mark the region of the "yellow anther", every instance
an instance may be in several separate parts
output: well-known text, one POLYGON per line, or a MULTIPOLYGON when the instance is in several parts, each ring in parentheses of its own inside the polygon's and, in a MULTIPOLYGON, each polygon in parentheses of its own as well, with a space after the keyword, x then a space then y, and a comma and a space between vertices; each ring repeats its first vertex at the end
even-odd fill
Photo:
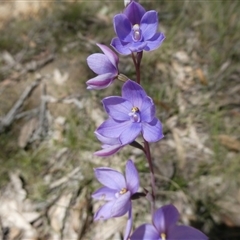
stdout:
POLYGON ((134 107, 130 110, 134 113, 139 112, 139 108, 138 107, 134 107))
POLYGON ((128 189, 124 188, 119 192, 121 195, 126 193, 128 191, 126 190, 128 189))

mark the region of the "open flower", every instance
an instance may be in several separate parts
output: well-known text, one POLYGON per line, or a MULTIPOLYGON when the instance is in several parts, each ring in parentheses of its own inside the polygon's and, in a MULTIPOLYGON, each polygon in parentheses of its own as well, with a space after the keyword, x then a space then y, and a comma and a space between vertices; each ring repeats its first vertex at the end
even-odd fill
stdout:
POLYGON ((113 21, 114 25, 114 29, 117 37, 113 38, 111 44, 115 49, 119 53, 125 55, 131 54, 133 52, 150 51, 155 49, 159 47, 165 38, 164 33, 157 32, 158 26, 158 16, 156 11, 152 10, 146 12, 144 8, 138 3, 134 1, 131 1, 122 14, 118 14, 115 16, 113 21))
POLYGON ((110 218, 122 216, 128 212, 128 219, 125 234, 125 239, 127 239, 130 233, 132 225, 132 209, 131 196, 136 193, 139 187, 139 178, 137 170, 132 160, 128 160, 126 165, 125 172, 125 178, 123 174, 111 168, 101 167, 95 169, 95 175, 97 179, 100 183, 104 185, 104 187, 102 187, 93 193, 92 196, 95 199, 108 201, 96 212, 94 216, 94 220, 98 220, 100 219, 105 220, 110 218))
POLYGON ((108 87, 118 75, 118 61, 119 61, 118 57, 111 49, 106 46, 101 44, 97 44, 98 47, 102 50, 104 54, 98 53, 93 54, 88 57, 87 59, 87 63, 91 70, 95 72, 95 73, 99 75, 87 81, 86 84, 88 85, 87 89, 102 89, 108 87))
POLYGON ((140 133, 142 132, 144 139, 149 142, 155 142, 163 138, 162 127, 161 123, 155 116, 155 106, 152 100, 146 93, 142 87, 134 81, 129 80, 122 86, 122 97, 116 96, 108 97, 103 99, 103 103, 105 110, 109 115, 109 119, 99 126, 99 127, 96 131, 101 135, 106 138, 118 139, 121 145, 125 145, 133 142, 140 133))
POLYGON ((152 239, 157 240, 206 240, 209 238, 198 230, 192 227, 175 225, 179 218, 179 213, 177 209, 172 205, 167 205, 162 207, 155 211, 154 215, 152 220, 153 224, 144 224, 137 228, 129 239, 134 240, 148 240, 152 239))

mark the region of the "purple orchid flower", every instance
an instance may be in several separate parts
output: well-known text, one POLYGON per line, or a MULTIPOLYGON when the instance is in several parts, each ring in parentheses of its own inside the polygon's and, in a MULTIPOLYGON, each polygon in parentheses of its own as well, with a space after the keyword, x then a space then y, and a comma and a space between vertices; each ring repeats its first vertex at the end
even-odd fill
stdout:
POLYGON ((122 86, 122 97, 116 96, 108 97, 103 99, 103 103, 105 110, 110 117, 102 124, 99 127, 96 131, 105 138, 116 139, 120 140, 119 144, 124 145, 131 143, 135 140, 138 135, 142 132, 144 139, 149 142, 155 142, 163 138, 162 127, 161 123, 155 116, 155 106, 152 99, 148 96, 142 87, 134 81, 129 80, 122 86))
POLYGON ((119 59, 117 55, 109 48, 106 46, 101 44, 97 44, 98 47, 102 50, 104 54, 98 53, 93 54, 88 57, 87 59, 87 63, 91 70, 95 72, 95 73, 99 75, 87 81, 86 84, 88 85, 87 89, 102 89, 108 87, 118 75, 118 65, 119 59))
POLYGON ((115 16, 113 21, 114 25, 114 29, 117 36, 112 39, 111 46, 119 53, 125 55, 131 54, 132 52, 151 51, 159 47, 165 38, 164 33, 157 32, 158 24, 158 17, 157 12, 153 10, 147 11, 138 3, 134 1, 131 1, 124 10, 123 14, 119 14, 115 16))
POLYGON ((125 239, 127 239, 130 233, 132 226, 132 209, 131 196, 136 193, 139 187, 139 176, 136 168, 132 160, 128 160, 126 165, 125 172, 125 178, 123 174, 111 168, 101 167, 95 169, 95 175, 97 179, 100 183, 104 185, 104 187, 102 187, 93 193, 92 196, 95 199, 108 201, 96 212, 94 216, 94 220, 100 220, 98 219, 106 220, 110 218, 122 216, 128 212, 128 220, 125 232, 125 239))
POLYGON ((147 240, 151 239, 158 240, 206 240, 209 238, 198 230, 192 227, 186 226, 181 226, 175 225, 179 218, 179 213, 177 209, 172 205, 166 205, 156 210, 153 216, 153 224, 144 224, 137 228, 129 239, 134 240, 147 240))

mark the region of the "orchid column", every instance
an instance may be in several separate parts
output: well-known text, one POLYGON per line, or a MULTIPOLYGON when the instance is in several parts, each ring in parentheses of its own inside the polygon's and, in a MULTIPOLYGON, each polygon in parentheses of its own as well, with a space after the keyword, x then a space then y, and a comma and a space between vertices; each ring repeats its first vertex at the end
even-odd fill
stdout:
POLYGON ((103 99, 102 101, 104 109, 108 115, 108 119, 99 126, 95 132, 96 137, 102 142, 102 149, 96 152, 95 155, 103 157, 111 156, 127 145, 141 149, 145 155, 149 165, 150 178, 152 191, 138 192, 139 184, 139 177, 137 169, 132 160, 128 160, 126 164, 125 176, 113 169, 105 167, 95 168, 95 175, 98 181, 104 186, 93 193, 92 197, 95 199, 103 199, 107 202, 95 213, 94 219, 97 220, 101 219, 106 220, 110 218, 119 217, 128 213, 128 219, 125 232, 124 239, 143 239, 147 240, 152 239, 167 240, 165 239, 190 240, 204 240, 208 238, 195 228, 184 226, 176 226, 179 216, 177 209, 171 204, 162 207, 156 210, 155 205, 156 190, 153 165, 150 150, 149 143, 158 141, 163 138, 162 125, 158 118, 155 115, 155 106, 151 97, 149 97, 141 85, 141 77, 140 70, 143 51, 151 51, 157 49, 162 43, 165 37, 162 33, 158 32, 158 16, 157 12, 153 10, 147 12, 138 2, 126 0, 128 4, 122 13, 115 16, 113 20, 116 37, 112 39, 111 44, 115 51, 122 55, 131 55, 136 72, 136 81, 130 80, 124 75, 119 73, 118 66, 119 58, 111 49, 106 46, 101 44, 97 44, 103 53, 95 53, 88 57, 87 62, 89 66, 98 76, 87 81, 88 89, 103 89, 114 83, 117 79, 123 81, 122 92, 121 96, 110 96, 103 99), (137 198, 144 198, 151 202, 151 212, 153 219, 153 225, 149 224, 144 224, 137 229, 130 238, 132 226, 132 200, 137 198), (136 139, 140 134, 143 139, 143 145, 137 142, 136 139))

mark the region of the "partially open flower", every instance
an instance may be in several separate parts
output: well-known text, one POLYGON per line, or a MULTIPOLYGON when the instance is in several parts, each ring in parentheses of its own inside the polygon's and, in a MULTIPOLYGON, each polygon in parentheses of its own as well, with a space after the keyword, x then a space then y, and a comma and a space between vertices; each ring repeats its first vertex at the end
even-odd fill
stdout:
POLYGON ((97 44, 98 47, 102 50, 104 54, 100 53, 96 53, 91 55, 87 58, 87 63, 91 70, 95 72, 95 73, 99 75, 87 81, 86 84, 88 85, 87 89, 100 89, 107 88, 114 80, 118 75, 118 61, 119 61, 118 57, 111 49, 106 46, 101 44, 97 44))

